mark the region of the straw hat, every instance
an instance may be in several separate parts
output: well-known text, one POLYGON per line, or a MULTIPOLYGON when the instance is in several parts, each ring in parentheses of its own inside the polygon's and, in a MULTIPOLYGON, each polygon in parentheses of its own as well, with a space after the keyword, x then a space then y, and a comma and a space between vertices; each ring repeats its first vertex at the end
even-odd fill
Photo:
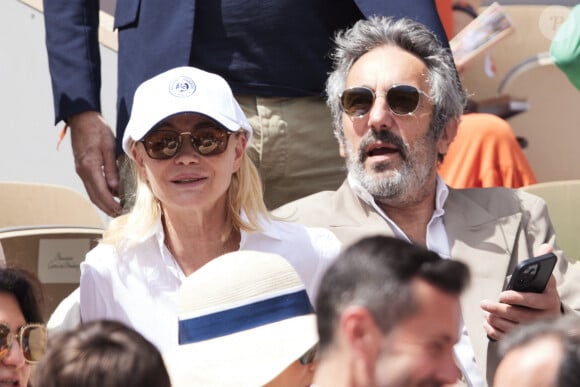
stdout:
POLYGON ((317 343, 316 320, 302 281, 289 263, 279 255, 253 251, 237 251, 214 259, 186 278, 179 292, 179 347, 165 354, 165 360, 174 387, 197 386, 218 386, 255 387, 262 386, 270 381, 317 343))

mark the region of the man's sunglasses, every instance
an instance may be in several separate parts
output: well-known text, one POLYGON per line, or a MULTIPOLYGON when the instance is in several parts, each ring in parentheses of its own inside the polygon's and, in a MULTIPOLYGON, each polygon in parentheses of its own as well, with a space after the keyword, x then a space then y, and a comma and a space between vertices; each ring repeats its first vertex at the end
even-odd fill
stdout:
POLYGON ((316 344, 300 357, 299 360, 302 365, 307 365, 313 362, 315 359, 317 355, 318 349, 318 344, 316 344))
MULTIPOLYGON (((416 111, 420 102, 420 96, 423 95, 429 98, 428 94, 419 89, 414 86, 408 85, 402 85, 395 84, 388 89, 385 94, 386 101, 390 111, 394 114, 399 116, 410 115, 416 111)), ((369 88, 360 86, 346 89, 342 93, 340 97, 341 108, 349 116, 355 118, 360 118, 366 115, 371 109, 376 98, 377 93, 369 88)))
POLYGON ((10 327, 4 323, 0 323, 0 360, 7 356, 10 351, 15 340, 17 340, 20 346, 20 348, 27 363, 32 364, 37 363, 45 353, 47 345, 47 330, 45 326, 41 324, 28 324, 20 327, 17 334, 12 333, 10 327))
POLYGON ((191 131, 181 132, 182 133, 171 130, 163 129, 152 130, 141 140, 149 157, 153 159, 163 160, 171 158, 177 154, 181 148, 183 143, 182 138, 183 135, 189 135, 189 140, 192 146, 200 155, 207 156, 215 155, 223 153, 227 147, 229 136, 234 133, 218 126, 204 126, 196 128, 191 131))

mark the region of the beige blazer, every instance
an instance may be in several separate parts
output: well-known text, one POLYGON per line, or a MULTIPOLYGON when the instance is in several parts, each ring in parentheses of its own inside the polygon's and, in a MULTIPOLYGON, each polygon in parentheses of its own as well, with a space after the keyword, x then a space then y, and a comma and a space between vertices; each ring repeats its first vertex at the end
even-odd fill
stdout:
MULTIPOLYGON (((520 260, 532 257, 542 243, 549 243, 558 257, 558 262, 554 272, 565 312, 580 311, 580 267, 578 263, 568 260, 555 245, 556 237, 543 199, 521 191, 503 188, 465 189, 460 190, 449 188, 449 195, 444 205, 444 222, 448 237, 452 257, 464 262, 469 266, 472 278, 471 285, 462 298, 463 317, 475 352, 477 363, 491 386, 497 362, 497 343, 489 341, 483 328, 483 312, 478 305, 484 299, 496 300, 504 285, 505 278, 520 260)), ((275 213, 310 226, 326 227, 333 231, 345 246, 363 237, 378 234, 393 236, 393 232, 383 218, 363 201, 358 198, 346 180, 337 191, 325 191, 297 200, 278 209, 275 213)))

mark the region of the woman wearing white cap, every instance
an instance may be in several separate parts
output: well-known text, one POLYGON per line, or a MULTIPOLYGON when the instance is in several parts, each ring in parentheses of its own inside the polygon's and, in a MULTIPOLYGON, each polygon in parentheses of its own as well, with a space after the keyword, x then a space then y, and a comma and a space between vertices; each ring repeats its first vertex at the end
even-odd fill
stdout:
POLYGON ((289 261, 305 283, 308 294, 312 298, 323 271, 340 250, 340 244, 330 231, 305 227, 272 219, 267 211, 262 198, 262 190, 257 170, 244 152, 253 132, 226 82, 219 76, 191 67, 179 67, 158 75, 143 83, 136 91, 130 119, 123 138, 123 148, 132 161, 138 177, 134 207, 129 213, 113 220, 105 232, 102 242, 88 254, 81 266, 81 317, 83 321, 105 318, 119 320, 139 331, 162 351, 177 346, 177 291, 184 278, 216 257, 237 250, 256 250, 278 253, 289 261))

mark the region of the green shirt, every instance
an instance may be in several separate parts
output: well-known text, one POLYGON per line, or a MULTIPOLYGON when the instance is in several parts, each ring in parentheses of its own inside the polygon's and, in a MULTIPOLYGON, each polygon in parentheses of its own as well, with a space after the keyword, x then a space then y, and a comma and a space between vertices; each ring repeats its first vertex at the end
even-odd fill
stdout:
POLYGON ((562 25, 557 32, 550 47, 550 54, 556 66, 562 70, 576 88, 580 90, 580 4, 574 7, 566 21, 562 25))

